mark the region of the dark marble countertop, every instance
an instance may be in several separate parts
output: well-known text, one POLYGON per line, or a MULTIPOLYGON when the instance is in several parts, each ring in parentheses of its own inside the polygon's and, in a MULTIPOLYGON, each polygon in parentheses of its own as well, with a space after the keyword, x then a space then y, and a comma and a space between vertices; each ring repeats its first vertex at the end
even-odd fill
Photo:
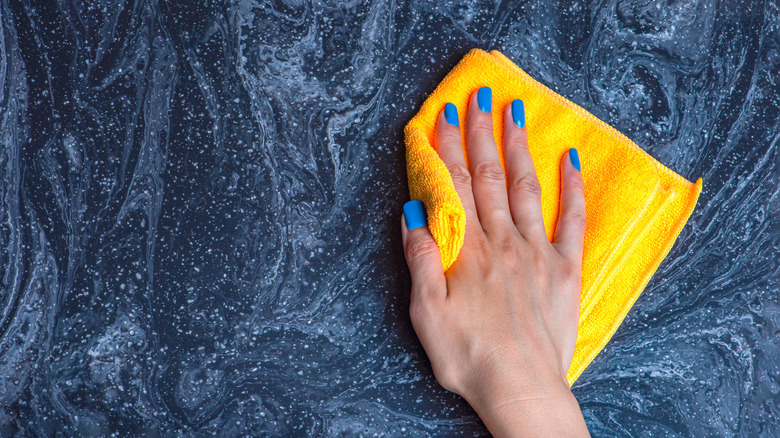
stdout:
POLYGON ((437 2, 353 1, 92 1, 6 0, 1 2, 2 148, 0 152, 0 435, 167 436, 482 436, 488 433, 465 401, 438 386, 408 319, 409 279, 400 246, 400 208, 408 198, 402 137, 404 123, 454 64, 471 48, 499 49, 536 78, 625 133, 650 154, 688 179, 704 178, 704 190, 688 225, 613 339, 573 387, 593 436, 777 436, 780 432, 780 354, 778 145, 780 138, 780 12, 776 1, 437 2))

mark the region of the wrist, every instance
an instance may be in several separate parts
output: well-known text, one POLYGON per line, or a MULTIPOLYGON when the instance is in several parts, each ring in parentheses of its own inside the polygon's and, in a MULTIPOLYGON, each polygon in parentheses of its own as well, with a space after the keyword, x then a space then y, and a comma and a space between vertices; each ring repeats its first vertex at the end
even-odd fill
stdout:
POLYGON ((554 365, 555 361, 545 361, 542 353, 531 357, 521 357, 517 354, 506 354, 506 352, 496 352, 485 357, 474 370, 468 373, 469 380, 464 382, 458 393, 462 396, 473 406, 477 405, 487 407, 525 399, 536 400, 562 394, 570 393, 570 389, 565 377, 565 372, 554 365))
POLYGON ((588 437, 589 433, 577 401, 566 383, 547 388, 542 392, 527 392, 509 383, 504 385, 502 390, 489 395, 485 395, 470 403, 494 437, 546 437, 551 436, 588 437))
POLYGON ((536 372, 526 369, 513 372, 509 369, 505 371, 479 375, 462 395, 477 412, 499 412, 507 408, 519 408, 528 409, 565 400, 572 396, 570 388, 567 381, 554 373, 536 372))
POLYGON ((550 367, 536 365, 519 365, 522 361, 503 361, 505 362, 486 363, 478 370, 472 374, 473 378, 463 389, 462 395, 475 410, 494 436, 589 436, 577 402, 572 393, 563 373, 550 367))

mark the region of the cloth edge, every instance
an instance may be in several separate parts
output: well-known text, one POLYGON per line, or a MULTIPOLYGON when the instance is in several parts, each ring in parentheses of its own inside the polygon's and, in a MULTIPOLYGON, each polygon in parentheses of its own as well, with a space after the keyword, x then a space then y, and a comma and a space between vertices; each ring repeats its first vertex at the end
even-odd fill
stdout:
POLYGON ((682 210, 673 228, 673 232, 669 234, 661 249, 651 263, 648 264, 636 289, 636 293, 628 301, 624 302, 621 311, 623 317, 613 319, 602 341, 598 344, 598 348, 590 350, 590 354, 587 355, 583 365, 576 368, 570 368, 567 374, 567 379, 570 385, 573 385, 580 376, 611 339, 631 309, 662 262, 666 257, 672 248, 678 237, 694 210, 703 187, 703 179, 699 177, 695 183, 690 183, 693 190, 688 191, 688 202, 685 209, 682 210))
POLYGON ((481 52, 485 55, 490 56, 496 59, 506 68, 512 73, 524 80, 529 82, 555 99, 567 106, 572 107, 577 114, 593 122, 601 129, 614 134, 624 142, 628 144, 637 151, 641 153, 643 157, 651 162, 660 170, 679 182, 683 182, 692 187, 694 184, 650 155, 624 134, 594 115, 584 108, 561 95, 532 77, 513 62, 501 52, 497 50, 493 50, 486 52, 480 49, 472 49, 469 53, 476 51, 481 52))

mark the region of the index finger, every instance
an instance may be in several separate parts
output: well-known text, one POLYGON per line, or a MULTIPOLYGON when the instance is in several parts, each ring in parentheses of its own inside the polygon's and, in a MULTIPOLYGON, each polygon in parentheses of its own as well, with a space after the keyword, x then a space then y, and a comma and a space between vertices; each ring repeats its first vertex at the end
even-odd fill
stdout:
POLYGON ((439 116, 436 128, 436 151, 450 173, 456 191, 460 199, 466 214, 466 234, 477 231, 483 232, 477 216, 471 181, 471 176, 465 162, 458 111, 454 104, 448 102, 439 116))

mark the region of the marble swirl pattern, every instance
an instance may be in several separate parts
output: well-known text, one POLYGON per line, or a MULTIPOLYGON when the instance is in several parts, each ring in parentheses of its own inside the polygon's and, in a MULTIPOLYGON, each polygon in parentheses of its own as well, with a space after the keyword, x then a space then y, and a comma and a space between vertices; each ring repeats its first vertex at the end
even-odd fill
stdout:
POLYGON ((318 1, 0 0, 0 173, 0 436, 485 436, 489 434, 466 402, 438 387, 408 319, 409 280, 400 246, 400 212, 407 195, 401 128, 440 79, 470 48, 499 49, 538 79, 627 134, 649 153, 690 180, 703 176, 706 186, 691 220, 617 334, 573 388, 594 436, 777 436, 780 432, 780 356, 778 144, 780 137, 780 11, 776 0, 495 1, 318 1))

